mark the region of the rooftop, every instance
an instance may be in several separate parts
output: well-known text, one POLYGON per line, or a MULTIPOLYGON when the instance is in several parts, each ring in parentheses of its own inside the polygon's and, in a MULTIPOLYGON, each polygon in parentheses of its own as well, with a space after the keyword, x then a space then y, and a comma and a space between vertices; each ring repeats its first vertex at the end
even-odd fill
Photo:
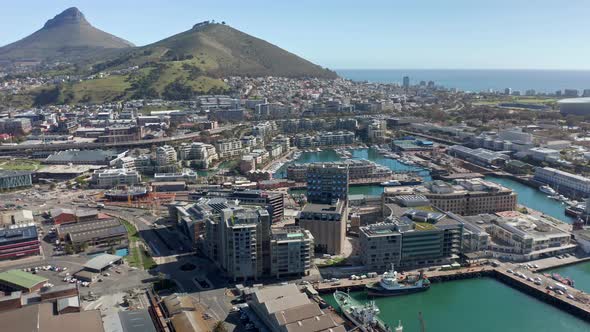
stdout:
POLYGON ((0 281, 4 281, 9 283, 20 287, 29 289, 41 283, 45 283, 48 279, 40 276, 18 270, 10 270, 0 273, 0 281))
POLYGON ((84 268, 92 269, 97 270, 101 270, 115 262, 120 261, 122 258, 119 256, 108 254, 101 254, 89 260, 84 266, 84 268))

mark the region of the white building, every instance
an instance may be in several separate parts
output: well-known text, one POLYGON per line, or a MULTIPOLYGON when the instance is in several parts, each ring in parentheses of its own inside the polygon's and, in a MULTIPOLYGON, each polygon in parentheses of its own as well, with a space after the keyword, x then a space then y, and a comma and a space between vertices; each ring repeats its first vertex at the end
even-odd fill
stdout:
POLYGON ((125 185, 130 186, 138 184, 141 182, 141 178, 140 174, 136 171, 132 171, 123 169, 102 169, 94 171, 91 180, 95 187, 100 188, 111 188, 120 185, 125 185))
POLYGON ((570 173, 549 167, 535 169, 534 179, 538 181, 549 185, 559 191, 568 192, 573 195, 585 197, 590 196, 590 179, 580 175, 570 173))

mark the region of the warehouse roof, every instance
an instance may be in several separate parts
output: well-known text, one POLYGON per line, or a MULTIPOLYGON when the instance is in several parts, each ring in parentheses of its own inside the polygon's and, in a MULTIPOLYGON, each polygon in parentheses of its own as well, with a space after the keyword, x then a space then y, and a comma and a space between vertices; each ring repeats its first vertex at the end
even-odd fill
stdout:
POLYGON ((41 283, 45 283, 48 279, 19 270, 11 270, 0 273, 0 281, 8 282, 8 283, 24 288, 29 289, 41 283))
POLYGON ((122 324, 123 330, 125 332, 156 332, 153 322, 147 309, 141 310, 125 311, 119 312, 119 318, 122 324))
POLYGON ((101 254, 89 260, 84 266, 84 268, 94 270, 101 270, 116 262, 121 260, 122 258, 119 256, 108 254, 101 254))

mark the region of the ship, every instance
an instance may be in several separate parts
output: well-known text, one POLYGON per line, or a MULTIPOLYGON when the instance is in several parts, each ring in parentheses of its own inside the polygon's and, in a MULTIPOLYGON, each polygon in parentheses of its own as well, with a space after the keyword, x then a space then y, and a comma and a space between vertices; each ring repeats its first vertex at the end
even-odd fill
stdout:
POLYGON ((380 185, 386 187, 396 186, 400 186, 402 185, 400 181, 394 180, 387 180, 389 181, 381 182, 380 185))
POLYGON ((548 194, 552 196, 556 195, 557 193, 554 189, 549 186, 545 185, 540 187, 539 186, 539 190, 544 193, 548 194))
POLYGON ((405 282, 399 283, 397 277, 397 273, 394 268, 392 263, 391 269, 383 274, 379 282, 370 283, 365 286, 369 296, 377 296, 381 297, 386 296, 393 296, 404 295, 428 290, 430 287, 430 281, 423 275, 422 271, 418 277, 408 277, 405 282))
MULTIPOLYGON (((365 332, 392 332, 391 328, 380 319, 378 317, 380 311, 373 300, 363 304, 355 300, 347 293, 340 291, 335 291, 333 295, 335 300, 339 307, 343 315, 355 325, 355 329, 365 332)), ((403 328, 401 328, 401 322, 399 327, 395 329, 395 332, 403 332, 403 328)))

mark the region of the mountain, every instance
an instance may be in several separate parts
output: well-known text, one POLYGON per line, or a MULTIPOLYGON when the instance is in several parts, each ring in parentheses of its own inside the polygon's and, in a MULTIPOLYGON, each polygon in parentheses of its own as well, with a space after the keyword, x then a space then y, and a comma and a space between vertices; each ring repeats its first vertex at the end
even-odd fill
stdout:
POLYGON ((132 43, 93 27, 86 19, 84 15, 77 8, 73 7, 67 9, 52 19, 48 20, 41 29, 22 39, 6 46, 0 47, 0 63, 22 62, 67 61, 76 62, 89 59, 99 59, 105 56, 111 56, 124 49, 135 47, 132 43))
MULTIPOLYGON (((213 77, 236 76, 267 76, 337 78, 335 72, 325 69, 263 40, 247 34, 222 23, 203 22, 195 25, 192 29, 172 36, 152 44, 135 49, 110 62, 110 64, 120 68, 135 65, 143 66, 150 63, 173 62, 178 62, 198 68, 202 72, 213 77)), ((109 66, 109 61, 98 66, 101 69, 109 66)))

